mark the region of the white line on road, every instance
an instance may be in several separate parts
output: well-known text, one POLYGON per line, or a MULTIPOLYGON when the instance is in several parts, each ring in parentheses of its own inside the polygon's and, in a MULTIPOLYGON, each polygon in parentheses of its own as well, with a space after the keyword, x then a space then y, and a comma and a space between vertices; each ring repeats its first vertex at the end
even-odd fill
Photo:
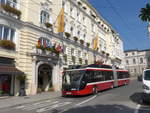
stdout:
POLYGON ((85 103, 97 97, 97 95, 94 96, 88 99, 83 101, 80 103, 76 104, 76 106, 80 106, 80 105, 85 103))
POLYGON ((142 105, 138 104, 134 112, 135 113, 139 113, 139 110, 141 106, 142 105))
POLYGON ((39 113, 51 110, 52 109, 64 106, 72 103, 73 102, 62 102, 64 103, 59 103, 52 106, 50 106, 36 110, 38 111, 35 112, 39 113))

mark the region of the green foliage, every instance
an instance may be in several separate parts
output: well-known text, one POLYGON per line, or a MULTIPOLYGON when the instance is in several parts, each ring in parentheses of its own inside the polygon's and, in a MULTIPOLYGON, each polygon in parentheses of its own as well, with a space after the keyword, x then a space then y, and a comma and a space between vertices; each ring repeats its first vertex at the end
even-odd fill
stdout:
POLYGON ((90 43, 86 43, 87 47, 91 46, 90 45, 90 43))
POLYGON ((145 8, 141 8, 139 16, 142 21, 150 21, 150 4, 147 3, 145 8))
POLYGON ((80 39, 80 43, 83 45, 84 44, 84 40, 80 39))
POLYGON ((9 5, 5 4, 1 4, 2 8, 7 12, 17 15, 20 20, 21 12, 22 11, 17 10, 19 9, 14 8, 9 5))
POLYGON ((71 36, 70 33, 66 32, 65 31, 65 36, 68 38, 71 36))
POLYGON ((74 39, 76 43, 78 41, 78 37, 75 36, 74 39))
POLYGON ((48 22, 46 22, 45 25, 47 28, 51 28, 52 26, 52 24, 48 22))
POLYGON ((7 40, 0 40, 0 47, 10 50, 15 50, 15 45, 16 47, 15 43, 11 42, 13 41, 7 40))

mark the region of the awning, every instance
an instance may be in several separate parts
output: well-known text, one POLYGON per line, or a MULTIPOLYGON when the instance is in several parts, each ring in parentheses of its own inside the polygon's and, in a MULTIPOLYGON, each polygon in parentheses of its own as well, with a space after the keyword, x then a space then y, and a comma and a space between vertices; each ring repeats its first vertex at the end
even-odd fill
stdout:
POLYGON ((0 74, 5 74, 16 75, 20 75, 24 73, 18 69, 13 65, 0 65, 0 74))

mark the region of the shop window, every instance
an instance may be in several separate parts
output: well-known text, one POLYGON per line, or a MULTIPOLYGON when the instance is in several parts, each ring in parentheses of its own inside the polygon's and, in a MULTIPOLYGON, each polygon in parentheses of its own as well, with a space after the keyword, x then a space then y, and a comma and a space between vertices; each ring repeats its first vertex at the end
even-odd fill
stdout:
POLYGON ((13 41, 14 39, 15 34, 15 30, 6 26, 0 25, 0 40, 9 40, 13 41))

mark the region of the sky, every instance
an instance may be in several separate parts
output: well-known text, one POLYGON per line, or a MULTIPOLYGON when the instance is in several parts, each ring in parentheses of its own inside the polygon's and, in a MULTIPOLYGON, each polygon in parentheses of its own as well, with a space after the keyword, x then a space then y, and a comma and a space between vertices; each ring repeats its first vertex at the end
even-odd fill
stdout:
POLYGON ((150 36, 148 36, 147 25, 148 27, 148 22, 142 22, 138 16, 140 13, 140 9, 145 7, 146 3, 150 3, 150 0, 88 0, 105 20, 119 33, 124 43, 124 50, 139 49, 139 50, 150 49, 150 36))

